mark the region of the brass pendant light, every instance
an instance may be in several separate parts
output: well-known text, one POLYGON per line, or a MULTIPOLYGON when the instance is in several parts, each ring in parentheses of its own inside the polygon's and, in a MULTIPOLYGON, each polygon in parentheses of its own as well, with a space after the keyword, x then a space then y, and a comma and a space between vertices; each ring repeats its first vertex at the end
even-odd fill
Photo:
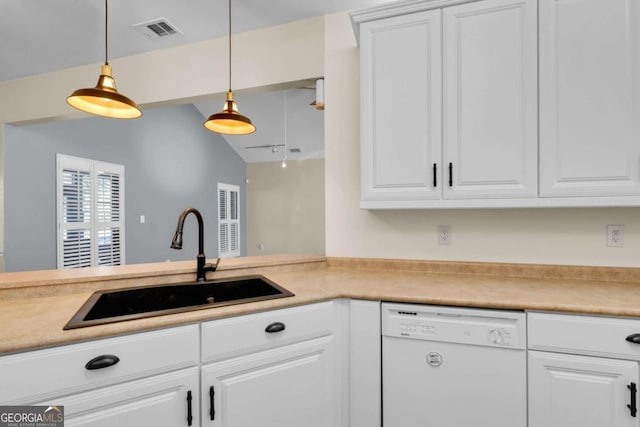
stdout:
POLYGON ((69 105, 81 111, 100 116, 112 118, 125 119, 133 119, 138 118, 143 115, 141 111, 134 101, 123 95, 118 92, 116 86, 114 78, 112 76, 112 70, 108 62, 108 0, 105 0, 105 64, 101 66, 101 72, 97 84, 95 88, 89 88, 79 89, 73 92, 66 100, 69 105))
POLYGON ((228 44, 229 48, 229 89, 226 96, 226 100, 223 107, 223 111, 212 115, 204 122, 204 126, 211 131, 223 134, 238 135, 250 134, 256 131, 256 127, 254 126, 249 118, 239 113, 237 107, 231 87, 231 64, 232 60, 231 41, 231 0, 228 1, 228 18, 229 22, 228 26, 229 34, 228 44))

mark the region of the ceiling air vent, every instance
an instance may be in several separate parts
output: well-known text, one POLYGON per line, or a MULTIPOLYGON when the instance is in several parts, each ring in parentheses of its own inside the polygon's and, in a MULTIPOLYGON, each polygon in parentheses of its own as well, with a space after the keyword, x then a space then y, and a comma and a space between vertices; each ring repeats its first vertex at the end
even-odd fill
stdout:
POLYGON ((176 26, 171 23, 165 18, 160 18, 137 24, 132 27, 141 33, 150 38, 161 38, 175 35, 183 33, 176 26))
POLYGON ((301 152, 300 148, 290 148, 289 151, 291 153, 301 153, 301 152))

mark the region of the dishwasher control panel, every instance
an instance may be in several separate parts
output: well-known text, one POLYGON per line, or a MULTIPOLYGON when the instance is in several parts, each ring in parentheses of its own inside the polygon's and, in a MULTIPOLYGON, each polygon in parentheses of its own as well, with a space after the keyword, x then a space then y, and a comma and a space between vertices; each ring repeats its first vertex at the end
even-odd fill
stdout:
POLYGON ((526 347, 525 336, 526 318, 524 312, 458 308, 425 305, 382 303, 382 335, 386 336, 418 339, 507 348, 522 349, 526 347))

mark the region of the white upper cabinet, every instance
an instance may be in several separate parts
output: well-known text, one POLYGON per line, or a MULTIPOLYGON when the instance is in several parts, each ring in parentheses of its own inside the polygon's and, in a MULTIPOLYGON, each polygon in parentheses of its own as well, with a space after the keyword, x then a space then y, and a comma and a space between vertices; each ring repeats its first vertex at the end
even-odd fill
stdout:
POLYGON ((362 207, 376 208, 455 207, 457 202, 445 199, 492 199, 537 197, 537 13, 535 0, 485 0, 472 3, 374 20, 360 24, 361 82, 361 105, 362 207))
POLYGON ((640 3, 636 0, 540 0, 540 109, 541 197, 571 196, 623 196, 640 194, 640 3))
POLYGON ((361 68, 361 209, 640 206, 640 0, 407 0, 350 13, 360 42, 361 68))
POLYGON ((441 152, 441 10, 436 10, 369 22, 361 26, 361 80, 362 200, 397 201, 435 199, 440 198, 441 189, 433 184, 433 167, 439 167, 441 152))
POLYGON ((444 125, 443 168, 445 172, 444 197, 449 199, 468 198, 492 198, 537 197, 537 21, 536 0, 486 0, 443 9, 444 46, 443 50, 444 62, 443 82, 444 94, 444 125))

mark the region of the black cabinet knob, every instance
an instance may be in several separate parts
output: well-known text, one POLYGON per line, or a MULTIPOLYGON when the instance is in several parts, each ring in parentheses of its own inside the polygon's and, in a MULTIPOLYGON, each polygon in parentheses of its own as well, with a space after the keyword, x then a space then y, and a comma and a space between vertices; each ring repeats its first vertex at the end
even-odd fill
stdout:
POLYGON ((120 360, 117 356, 113 355, 106 354, 102 355, 96 357, 92 359, 85 365, 85 369, 90 370, 94 370, 101 369, 112 366, 118 363, 120 360))
POLYGON ((640 333, 635 333, 637 334, 632 334, 626 337, 626 341, 630 342, 634 344, 640 344, 640 333))
POLYGON ((270 324, 265 328, 265 332, 270 333, 275 333, 279 332, 284 331, 286 327, 284 323, 280 322, 275 322, 270 324))

